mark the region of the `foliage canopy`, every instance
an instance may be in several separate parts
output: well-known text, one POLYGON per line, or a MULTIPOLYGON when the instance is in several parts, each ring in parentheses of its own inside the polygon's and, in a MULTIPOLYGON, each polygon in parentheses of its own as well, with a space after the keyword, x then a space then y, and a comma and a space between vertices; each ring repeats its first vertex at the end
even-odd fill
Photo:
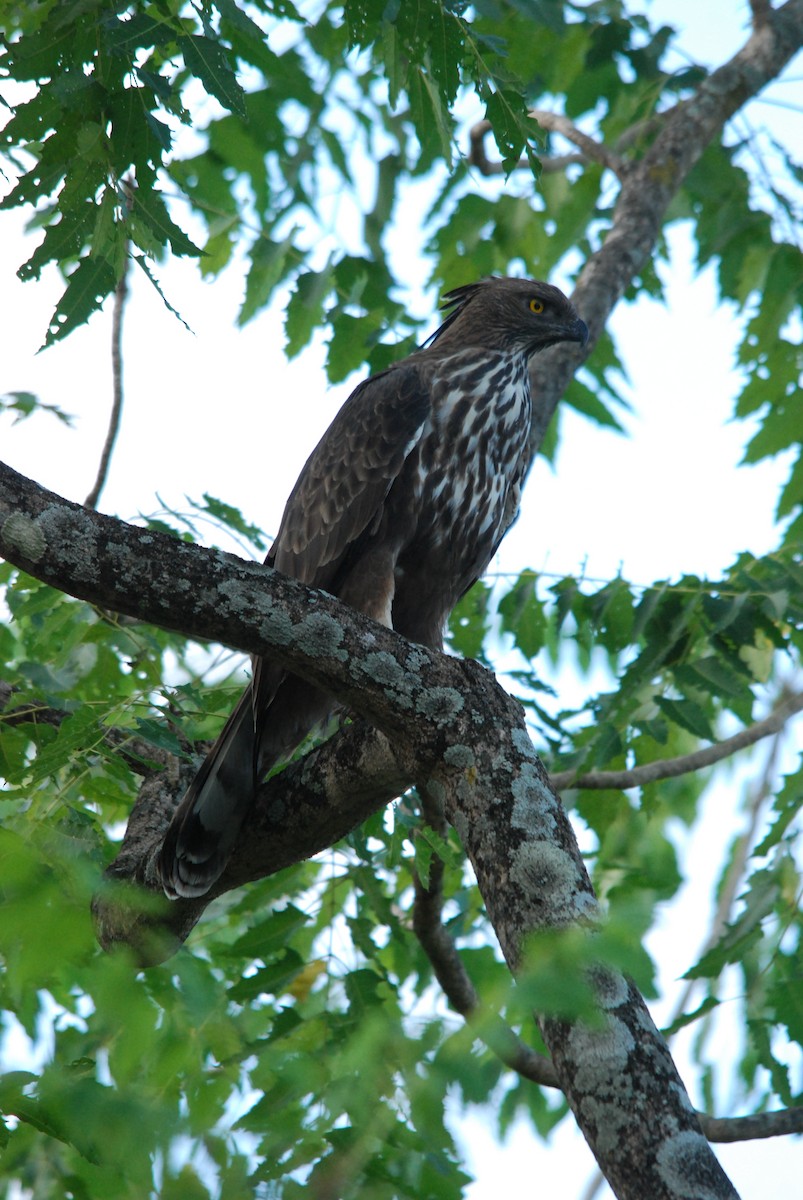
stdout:
MULTIPOLYGON (((423 828, 411 795, 329 852, 218 902, 187 950, 165 966, 137 973, 123 955, 99 955, 88 906, 138 788, 138 769, 151 753, 187 757, 190 744, 211 735, 239 689, 205 679, 197 650, 179 635, 119 622, 3 564, 0 573, 9 620, 0 626, 5 714, 0 720, 1 999, 8 1060, 22 1030, 34 1046, 29 1064, 0 1080, 0 1175, 40 1197, 261 1196, 460 1197, 468 1180, 443 1109, 446 1093, 467 1106, 492 1102, 501 1134, 522 1111, 545 1136, 567 1111, 559 1096, 513 1074, 434 998, 433 971, 409 920, 415 879, 443 861, 447 925, 483 1003, 537 1045, 530 1011, 582 1012, 574 980, 587 952, 571 935, 544 940, 534 970, 513 989, 456 838, 423 828)), ((130 257, 158 287, 167 256, 193 256, 208 277, 247 262, 241 324, 284 297, 287 354, 296 355, 324 328, 330 381, 366 365, 375 370, 413 346, 424 321, 408 304, 402 208, 418 209, 415 252, 427 256, 433 288, 490 272, 575 276, 616 223, 617 182, 603 158, 528 112, 557 112, 612 153, 635 162, 650 148, 663 112, 695 95, 707 72, 692 62, 672 70, 673 31, 629 10, 624 0, 341 3, 48 0, 7 6, 0 66, 13 110, 2 136, 13 179, 0 208, 24 207, 42 238, 19 274, 34 281, 53 263, 64 273, 64 290, 43 341, 49 346, 85 322, 114 292, 130 257), (468 128, 488 121, 502 169, 486 175, 464 156, 468 128)), ((492 662, 501 642, 519 655, 508 682, 529 709, 534 737, 552 772, 613 772, 685 755, 753 722, 799 687, 803 613, 800 330, 803 278, 798 238, 803 170, 783 145, 726 127, 676 187, 662 219, 654 257, 667 260, 666 232, 673 221, 691 224, 699 264, 716 263, 720 295, 741 317, 736 419, 751 421, 746 463, 783 455, 791 469, 777 501, 778 545, 762 558, 745 552, 717 579, 550 581, 524 569, 509 588, 478 584, 453 614, 449 637, 456 652, 492 662), (591 693, 573 710, 543 680, 576 661, 591 693), (610 684, 594 695, 590 668, 604 659, 610 684)), ((799 823, 803 771, 787 748, 739 799, 732 781, 718 914, 674 1023, 692 1026, 701 1105, 713 1109, 724 1076, 750 1109, 800 1103, 803 1030, 799 823), (707 1039, 735 992, 739 1034, 726 1072, 709 1054, 707 1039)), ((692 771, 631 786, 569 792, 574 818, 586 831, 595 885, 610 907, 606 952, 649 996, 657 987, 643 941, 685 880, 674 830, 698 821, 712 775, 692 771)), ((599 425, 617 425, 617 349, 603 330, 592 354, 565 399, 599 425)), ((207 496, 197 509, 262 552, 261 536, 230 506, 207 496)), ((20 392, 3 398, 0 418, 42 419, 35 397, 20 392)), ((629 282, 626 297, 663 292, 650 262, 629 282)), ((177 515, 166 526, 189 536, 177 515)))

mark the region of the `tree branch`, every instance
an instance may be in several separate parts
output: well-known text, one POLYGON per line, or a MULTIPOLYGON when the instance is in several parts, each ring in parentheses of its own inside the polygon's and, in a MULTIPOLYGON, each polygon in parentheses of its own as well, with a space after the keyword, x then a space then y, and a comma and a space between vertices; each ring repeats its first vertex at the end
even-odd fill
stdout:
POLYGON ((593 161, 610 170, 621 179, 630 168, 628 161, 615 152, 609 149, 601 142, 579 130, 570 119, 564 115, 542 109, 533 109, 528 114, 531 118, 535 119, 542 128, 549 132, 559 133, 578 148, 587 160, 593 161))
POLYGON ((773 11, 770 0, 749 0, 752 20, 754 28, 758 28, 762 25, 766 24, 771 20, 773 11))
POLYGON ((571 346, 553 347, 531 360, 530 373, 535 404, 530 445, 534 456, 557 405, 575 370, 591 351, 616 304, 652 255, 668 207, 684 180, 712 140, 735 113, 779 74, 803 43, 803 0, 789 0, 779 8, 765 12, 767 20, 757 21, 747 41, 741 50, 700 84, 694 95, 661 115, 656 135, 642 157, 630 163, 614 207, 611 227, 601 248, 584 263, 571 298, 589 327, 589 340, 585 349, 571 346))
POLYGON ((580 774, 570 770, 550 773, 550 782, 559 792, 569 788, 584 789, 628 789, 707 768, 773 734, 778 733, 792 716, 803 709, 803 693, 795 693, 780 702, 768 717, 719 742, 684 755, 643 764, 630 769, 618 771, 596 771, 580 774))
POLYGON ((128 293, 126 257, 126 264, 115 289, 112 331, 112 405, 107 434, 102 453, 95 482, 85 501, 87 507, 96 508, 102 491, 107 479, 113 449, 119 430, 121 420, 123 400, 122 331, 122 322, 128 293))
POLYGON ((731 1143, 752 1140, 758 1140, 803 1133, 803 1107, 792 1107, 787 1109, 741 1117, 719 1118, 706 1115, 701 1118, 702 1127, 709 1141, 720 1143, 731 1143))
MULTIPOLYGON (((468 163, 477 169, 484 176, 488 177, 505 173, 504 164, 500 161, 493 161, 488 158, 485 146, 485 137, 492 128, 490 121, 482 120, 471 127, 469 134, 469 146, 468 163)), ((542 173, 554 173, 560 171, 573 164, 584 164, 589 160, 584 153, 579 152, 563 155, 538 155, 542 173)), ((530 170, 530 162, 525 158, 519 161, 514 168, 530 170)))
MULTIPOLYGON (((388 735, 382 748, 400 776, 430 791, 463 842, 507 963, 514 974, 523 970, 525 942, 535 933, 580 923, 591 932, 601 917, 571 826, 530 743, 521 706, 505 694, 485 668, 415 646, 329 597, 263 567, 124 524, 67 502, 0 465, 0 552, 12 563, 81 598, 205 640, 213 638, 240 649, 273 656, 291 670, 335 695, 388 735)), ((593 1025, 549 1015, 538 1019, 559 1083, 599 1164, 621 1200, 675 1200, 679 1194, 732 1198, 735 1193, 708 1146, 668 1051, 633 984, 602 964, 591 973, 597 1008, 593 1025), (620 1102, 625 1079, 629 1104, 620 1102)), ((149 879, 153 863, 141 849, 156 842, 175 801, 176 782, 153 776, 153 794, 140 802, 126 863, 117 860, 118 877, 149 879)), ((275 832, 293 810, 287 802, 284 771, 264 786, 277 788, 269 813, 259 797, 255 817, 244 825, 232 859, 240 878, 264 869, 268 839, 253 823, 261 815, 275 832)), ((305 826, 308 847, 334 835, 320 823, 328 817, 328 796, 317 773, 329 749, 323 749, 317 764, 302 759, 297 772, 310 771, 305 826)), ((131 938, 140 949, 143 917, 124 904, 106 908, 101 897, 99 921, 112 941, 131 938)), ((179 937, 198 917, 189 900, 166 908, 179 937)), ((363 781, 359 730, 354 742, 351 780, 363 781)), ((343 786, 339 770, 325 782, 327 787, 343 786)), ((219 887, 233 886, 231 874, 219 887)), ((297 837, 291 854, 300 855, 297 837)))
MULTIPOLYGON (((484 1009, 453 940, 442 923, 444 863, 436 854, 431 861, 427 886, 416 874, 413 916, 413 929, 432 966, 437 980, 452 1007, 472 1026, 485 1045, 508 1067, 524 1078, 540 1086, 561 1087, 551 1060, 528 1047, 502 1019, 484 1009)), ((703 1133, 709 1141, 719 1143, 769 1138, 803 1131, 803 1108, 791 1108, 774 1112, 736 1118, 717 1118, 702 1112, 697 1113, 703 1133)), ((422 817, 442 835, 446 834, 446 825, 439 807, 424 794, 422 798, 422 817)))
MULTIPOLYGON (((561 155, 538 155, 542 174, 556 173, 571 165, 586 165, 593 160, 610 169, 618 176, 623 177, 631 167, 623 152, 650 135, 661 126, 663 118, 662 113, 634 123, 618 137, 612 151, 603 143, 583 133, 564 116, 546 110, 534 109, 529 114, 546 130, 562 133, 569 140, 581 147, 577 152, 561 155)), ((481 120, 470 127, 468 163, 486 177, 506 174, 504 162, 489 159, 485 147, 485 137, 493 129, 489 120, 481 120)), ((512 169, 532 171, 530 161, 522 157, 512 169)))

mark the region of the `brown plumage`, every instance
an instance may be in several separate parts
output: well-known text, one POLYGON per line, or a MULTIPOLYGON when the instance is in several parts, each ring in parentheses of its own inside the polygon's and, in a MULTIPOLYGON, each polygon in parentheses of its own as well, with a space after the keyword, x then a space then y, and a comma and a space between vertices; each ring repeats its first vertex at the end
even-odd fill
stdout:
MULTIPOLYGON (((516 515, 529 458, 528 441, 531 412, 528 361, 535 352, 561 341, 585 342, 588 330, 567 298, 556 287, 526 279, 492 278, 454 289, 445 296, 446 320, 424 347, 356 387, 305 464, 290 496, 267 563, 315 588, 321 588, 414 641, 440 649, 445 621, 456 602, 482 574, 516 515)), ((335 709, 334 701, 268 659, 254 659, 254 676, 177 810, 161 851, 160 870, 167 895, 203 895, 222 871, 259 783, 271 766, 292 752, 311 728, 335 709)))

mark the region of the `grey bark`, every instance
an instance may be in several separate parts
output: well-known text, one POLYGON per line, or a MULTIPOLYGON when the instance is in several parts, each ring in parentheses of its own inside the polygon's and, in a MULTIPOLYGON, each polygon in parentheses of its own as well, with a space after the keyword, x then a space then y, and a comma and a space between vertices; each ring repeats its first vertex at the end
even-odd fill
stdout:
MULTIPOLYGON (((521 969, 528 936, 575 921, 585 924, 592 939, 599 913, 569 822, 529 742, 520 709, 482 669, 415 647, 326 597, 250 563, 139 530, 78 508, 0 466, 0 555, 46 582, 96 604, 206 640, 213 639, 245 651, 272 654, 306 679, 324 685, 373 727, 354 726, 300 765, 264 787, 219 890, 257 877, 336 839, 409 783, 417 782, 440 798, 447 816, 462 836, 507 961, 514 972, 521 969)), ((603 1171, 622 1200, 732 1197, 736 1195, 705 1140, 670 1056, 632 984, 606 967, 591 972, 598 1020, 592 1025, 549 1018, 540 1021, 558 1080, 603 1171)), ((671 198, 724 122, 781 70, 803 41, 803 0, 789 0, 779 8, 753 3, 754 29, 742 50, 702 84, 694 95, 665 113, 645 154, 616 166, 622 185, 607 238, 581 271, 573 298, 596 339, 612 309, 650 256, 671 198)), ((174 763, 174 777, 155 774, 148 780, 112 875, 153 886, 152 856, 189 768, 174 763)), ((173 904, 165 917, 101 897, 95 911, 103 941, 134 939, 143 954, 165 953, 187 935, 201 909, 173 904)), ((557 350, 532 361, 536 409, 531 441, 534 453, 579 358, 575 350, 557 350)))
MULTIPOLYGON (((415 646, 336 601, 266 568, 117 522, 55 496, 5 466, 0 466, 0 554, 13 564, 82 599, 155 624, 259 654, 270 652, 296 673, 327 688, 379 732, 355 728, 294 770, 299 793, 279 775, 263 789, 252 818, 244 827, 222 887, 230 887, 317 850, 353 826, 370 809, 386 799, 414 781, 436 800, 462 839, 507 962, 515 974, 523 968, 527 938, 579 921, 592 937, 601 917, 570 823, 529 740, 522 709, 483 667, 415 646)), ((561 1087, 606 1177, 621 1198, 732 1197, 736 1194, 707 1143, 668 1050, 632 983, 600 964, 589 977, 597 1005, 593 1024, 547 1017, 539 1021, 561 1087)), ((151 858, 184 781, 179 767, 175 777, 153 774, 142 791, 132 823, 134 830, 112 870, 113 879, 139 882, 156 894, 151 858)), ((197 919, 198 909, 171 904, 165 922, 147 906, 100 896, 95 911, 103 941, 133 940, 141 953, 170 951, 197 919)))
POLYGON ((728 120, 780 73, 803 44, 803 0, 789 0, 775 10, 765 4, 754 6, 754 26, 742 49, 701 83, 693 95, 656 117, 649 127, 651 141, 640 157, 626 159, 617 154, 617 171, 621 186, 613 211, 611 226, 600 249, 588 259, 580 272, 571 299, 588 326, 589 340, 584 353, 572 346, 554 347, 531 360, 530 373, 535 404, 531 440, 532 452, 535 456, 559 401, 578 365, 592 350, 613 309, 652 255, 668 207, 684 180, 728 120))

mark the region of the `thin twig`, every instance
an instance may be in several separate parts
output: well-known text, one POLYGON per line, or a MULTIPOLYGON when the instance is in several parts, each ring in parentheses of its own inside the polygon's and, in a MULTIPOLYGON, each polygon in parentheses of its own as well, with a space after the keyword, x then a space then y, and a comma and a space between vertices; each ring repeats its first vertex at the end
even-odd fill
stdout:
MULTIPOLYGON (((736 840, 730 862, 727 867, 718 897, 710 932, 699 953, 701 957, 716 945, 730 920, 733 906, 740 891, 764 806, 772 794, 772 782, 776 775, 778 758, 781 744, 781 731, 773 739, 760 782, 753 790, 748 807, 748 818, 746 827, 736 840)), ((687 1009, 690 998, 700 979, 689 979, 686 984, 667 1024, 671 1026, 687 1009)))
POLYGON ((628 163, 622 157, 591 136, 584 133, 568 118, 564 115, 541 109, 533 109, 528 114, 531 118, 535 119, 542 128, 549 132, 558 133, 577 147, 587 159, 596 162, 612 171, 619 177, 627 172, 628 163))
MULTIPOLYGON (((578 152, 553 156, 547 155, 540 157, 542 173, 558 172, 573 164, 585 164, 591 161, 599 162, 619 176, 626 172, 629 164, 620 155, 607 149, 604 145, 578 129, 566 117, 543 110, 534 110, 529 113, 546 131, 559 133, 578 146, 578 152)), ((505 173, 504 163, 488 159, 485 147, 485 135, 493 129, 489 121, 483 120, 473 125, 469 132, 469 163, 478 169, 483 176, 490 176, 505 173)), ((530 169, 529 161, 525 157, 515 164, 514 169, 530 169)), ((645 123, 639 123, 640 132, 645 123)))
MULTIPOLYGON (((503 162, 489 159, 485 147, 485 136, 491 129, 490 121, 483 120, 475 124, 469 132, 469 151, 468 160, 471 165, 477 168, 482 175, 487 177, 506 173, 503 162)), ((542 173, 555 173, 563 170, 570 165, 587 163, 587 156, 579 152, 556 156, 538 156, 542 173)), ((530 169, 530 162, 522 157, 513 169, 530 169)))
POLYGON ((550 774, 550 781, 557 791, 569 789, 626 789, 645 785, 662 779, 671 778, 709 767, 764 738, 780 731, 791 716, 803 709, 803 693, 795 693, 779 703, 768 717, 740 731, 733 736, 688 754, 644 764, 627 770, 615 771, 593 771, 582 775, 569 770, 550 774))
POLYGON ((803 1107, 798 1106, 772 1112, 760 1113, 742 1117, 717 1118, 704 1114, 700 1114, 700 1121, 704 1134, 710 1142, 725 1143, 764 1139, 803 1133, 803 1107))
POLYGON ((96 509, 103 488, 107 480, 111 457, 120 426, 123 400, 122 337, 122 322, 125 304, 128 292, 127 278, 128 260, 126 256, 125 264, 115 291, 112 330, 112 366, 113 400, 108 429, 95 482, 85 501, 87 507, 96 509))

